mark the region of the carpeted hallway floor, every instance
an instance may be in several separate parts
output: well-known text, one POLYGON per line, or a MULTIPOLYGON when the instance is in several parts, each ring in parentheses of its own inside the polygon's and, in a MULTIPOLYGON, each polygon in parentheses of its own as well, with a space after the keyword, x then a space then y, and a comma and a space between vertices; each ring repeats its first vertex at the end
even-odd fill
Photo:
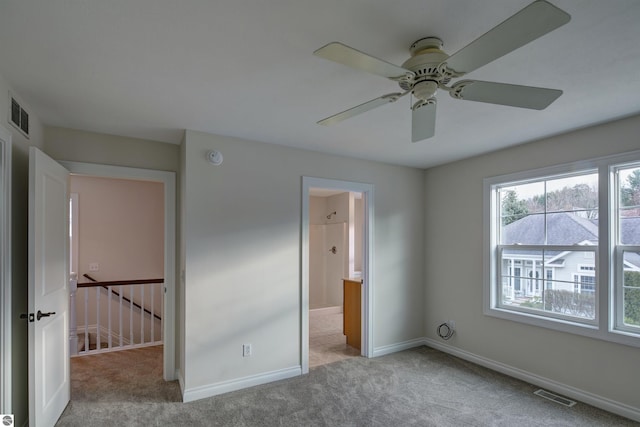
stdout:
POLYGON ((161 380, 161 346, 133 351, 90 356, 72 359, 72 398, 57 425, 62 426, 382 426, 518 426, 636 426, 640 424, 580 403, 570 409, 533 395, 536 387, 427 347, 421 347, 373 359, 356 357, 313 368, 308 375, 229 393, 188 403, 181 403, 177 382, 166 383, 161 380), (104 359, 100 363, 108 366, 106 379, 98 380, 87 372, 97 368, 83 360, 91 357, 104 359), (134 369, 137 373, 133 382, 129 376, 134 369), (143 355, 146 360, 135 362, 143 355))

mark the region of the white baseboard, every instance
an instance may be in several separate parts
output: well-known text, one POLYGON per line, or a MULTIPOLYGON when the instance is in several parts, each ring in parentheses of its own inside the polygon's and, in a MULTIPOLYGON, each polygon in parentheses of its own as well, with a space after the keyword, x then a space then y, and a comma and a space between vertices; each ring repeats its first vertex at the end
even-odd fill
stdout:
POLYGON ((327 307, 312 309, 309 310, 309 317, 315 317, 333 314, 339 314, 343 312, 343 307, 341 306, 333 306, 331 307, 327 307))
POLYGON ((377 357, 386 355, 416 347, 420 346, 425 345, 424 338, 420 338, 385 346, 374 348, 373 352, 372 357, 377 357))
POLYGON ((504 374, 524 381, 593 406, 624 417, 640 422, 640 408, 633 407, 556 381, 548 378, 543 377, 515 367, 480 356, 466 351, 429 338, 423 338, 423 344, 425 345, 504 374))
POLYGON ((224 381, 208 385, 196 387, 189 389, 184 389, 184 381, 183 379, 181 385, 183 392, 183 402, 189 402, 221 394, 246 388, 271 382, 290 378, 302 375, 302 370, 300 366, 293 367, 232 380, 224 381))

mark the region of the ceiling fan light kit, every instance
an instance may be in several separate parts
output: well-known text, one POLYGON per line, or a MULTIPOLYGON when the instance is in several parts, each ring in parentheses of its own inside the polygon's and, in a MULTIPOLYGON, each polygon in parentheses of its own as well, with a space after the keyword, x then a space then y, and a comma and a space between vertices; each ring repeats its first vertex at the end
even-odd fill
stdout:
POLYGON ((450 85, 452 79, 461 77, 548 33, 569 22, 570 15, 545 0, 539 0, 532 3, 452 55, 447 55, 443 50, 443 41, 436 37, 424 37, 414 42, 409 49, 411 57, 399 66, 377 58, 338 42, 332 42, 315 51, 314 55, 363 71, 381 76, 396 82, 403 91, 387 94, 319 121, 323 125, 334 124, 382 105, 395 101, 410 93, 416 100, 412 107, 412 143, 426 139, 435 135, 436 95, 438 88, 446 91, 455 99, 474 101, 539 110, 546 108, 562 94, 562 90, 471 80, 461 80, 450 85))

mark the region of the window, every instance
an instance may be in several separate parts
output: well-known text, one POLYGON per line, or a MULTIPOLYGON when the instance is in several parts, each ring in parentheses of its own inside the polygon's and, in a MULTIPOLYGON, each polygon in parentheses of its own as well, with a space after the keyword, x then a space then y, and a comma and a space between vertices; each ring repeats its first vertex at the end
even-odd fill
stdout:
POLYGON ((485 313, 497 317, 600 338, 640 347, 640 151, 624 155, 485 179, 485 220, 487 224, 485 238, 485 313))
POLYGON ((640 162, 635 164, 621 166, 613 168, 613 175, 615 179, 615 232, 616 284, 615 288, 616 302, 616 328, 628 332, 640 334, 640 162))

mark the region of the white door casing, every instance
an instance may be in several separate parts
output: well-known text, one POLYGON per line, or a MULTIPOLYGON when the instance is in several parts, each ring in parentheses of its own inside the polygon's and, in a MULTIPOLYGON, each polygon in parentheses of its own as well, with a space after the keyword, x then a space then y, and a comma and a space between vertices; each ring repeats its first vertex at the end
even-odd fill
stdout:
POLYGON ((69 233, 68 171, 35 147, 31 147, 29 155, 29 266, 28 270, 29 352, 29 424, 33 426, 54 426, 70 399, 70 371, 69 348, 67 342, 69 323, 68 315, 69 303, 69 233), (51 314, 38 320, 38 313, 51 314))
POLYGON ((60 163, 72 174, 109 178, 137 180, 160 182, 164 184, 164 214, 165 218, 164 233, 164 272, 165 288, 163 316, 163 340, 164 344, 163 359, 163 376, 166 382, 178 379, 179 375, 176 368, 176 361, 175 300, 176 296, 175 283, 175 263, 176 255, 175 250, 176 232, 175 228, 176 202, 175 172, 88 163, 61 161, 60 163))
POLYGON ((364 232, 362 276, 363 281, 362 290, 362 336, 361 355, 367 357, 373 357, 373 292, 375 279, 373 273, 374 247, 374 186, 370 184, 302 176, 302 196, 301 223, 302 227, 301 282, 301 309, 300 318, 301 334, 300 341, 301 345, 300 354, 301 370, 303 374, 309 373, 309 197, 311 188, 316 188, 349 191, 362 193, 364 200, 364 232))

